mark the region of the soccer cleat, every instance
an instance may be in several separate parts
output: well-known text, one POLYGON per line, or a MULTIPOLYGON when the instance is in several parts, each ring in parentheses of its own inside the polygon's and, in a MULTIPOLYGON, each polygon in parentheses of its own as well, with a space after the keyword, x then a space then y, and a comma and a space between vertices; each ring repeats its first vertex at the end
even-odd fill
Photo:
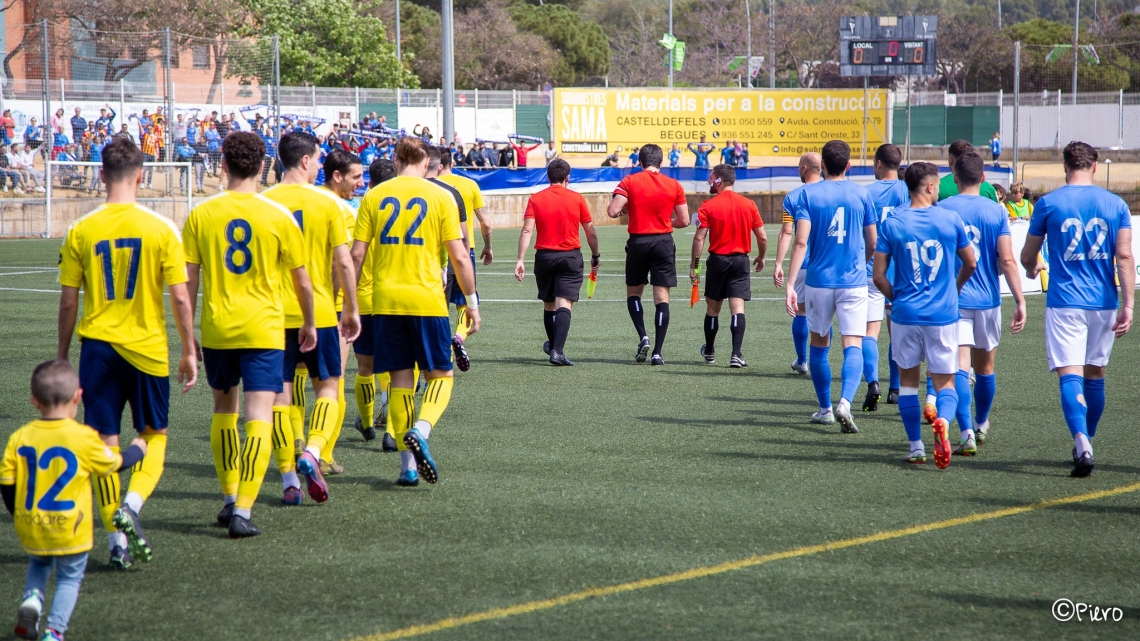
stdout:
POLYGON ((707 349, 707 345, 702 345, 699 350, 700 355, 703 357, 706 364, 715 364, 715 352, 709 351, 707 349))
POLYGON ((740 356, 733 355, 730 359, 730 368, 740 369, 743 368, 747 368, 748 366, 747 362, 740 356))
POLYGON ((836 420, 832 409, 828 409, 824 410, 822 409, 811 416, 811 422, 815 424, 830 425, 835 424, 836 420))
POLYGON ((235 514, 230 520, 228 530, 228 537, 232 539, 238 539, 256 536, 261 533, 260 529, 252 524, 251 520, 235 514))
POLYGON ((572 366, 575 364, 567 358, 564 354, 553 350, 550 354, 549 360, 550 364, 557 366, 572 366))
POLYGON ((283 505, 296 506, 303 504, 303 494, 299 487, 289 487, 284 490, 282 501, 283 505))
POLYGON ((386 427, 389 410, 389 404, 386 400, 381 402, 377 414, 373 423, 373 426, 382 425, 386 427))
POLYGON ((334 460, 328 461, 321 459, 319 462, 319 467, 322 474, 326 476, 343 474, 345 469, 334 460))
POLYGON ((110 553, 109 565, 114 569, 125 570, 133 565, 134 561, 127 549, 120 546, 115 546, 110 553))
POLYGON ((328 488, 321 471, 319 463, 313 455, 306 451, 297 462, 297 471, 304 475, 306 479, 308 495, 316 502, 320 504, 328 500, 328 488))
POLYGON ((797 360, 792 362, 791 367, 793 373, 800 375, 804 375, 809 373, 809 369, 806 362, 802 362, 797 360))
POLYGON ((393 436, 385 431, 382 440, 382 452, 394 452, 398 451, 398 445, 393 436))
POLYGON ((461 371, 467 372, 470 368, 470 359, 464 344, 464 340, 459 336, 455 335, 452 340, 452 348, 457 368, 461 371))
POLYGON ((935 450, 934 457, 935 465, 940 469, 945 469, 950 465, 952 452, 950 443, 948 439, 948 430, 949 426, 947 420, 942 418, 936 418, 933 423, 932 427, 935 440, 935 450))
POLYGON ((923 411, 923 418, 927 424, 933 425, 938 418, 936 406, 932 404, 925 404, 923 411))
POLYGON ((544 354, 549 355, 551 351, 551 342, 548 340, 543 342, 542 349, 544 353, 544 354))
POLYGON ((45 632, 40 638, 40 641, 64 641, 64 634, 53 629, 49 628, 45 632))
POLYGON ((988 433, 990 429, 990 422, 988 420, 983 423, 979 424, 975 422, 974 427, 977 442, 979 445, 984 444, 988 436, 988 433))
POLYGON ((651 366, 663 366, 665 363, 662 356, 658 354, 653 354, 650 361, 651 366))
POLYGON ((301 454, 305 451, 306 447, 305 441, 301 439, 295 439, 294 444, 294 456, 295 460, 300 458, 301 454))
POLYGON ((219 524, 224 526, 228 526, 235 507, 234 503, 228 503, 216 514, 216 519, 219 524))
POLYGON ((899 400, 900 390, 895 388, 890 388, 888 391, 887 399, 886 403, 889 405, 897 405, 899 400))
POLYGON ((419 485, 419 476, 416 470, 404 470, 400 475, 396 481, 396 485, 404 487, 414 487, 419 485))
POLYGON ((835 408, 833 413, 834 417, 840 424, 842 433, 857 434, 859 431, 854 422, 849 406, 845 400, 839 403, 835 408))
POLYGON ((438 480, 438 471, 427 441, 415 427, 404 435, 403 439, 405 446, 414 456, 419 474, 429 483, 434 485, 438 480))
POLYGON ((638 349, 635 355, 635 361, 638 363, 643 363, 647 360, 651 347, 648 337, 642 337, 639 343, 638 349))
POLYGON ((43 607, 43 594, 38 590, 33 590, 31 594, 22 602, 18 610, 14 633, 16 637, 24 639, 38 639, 38 625, 43 607))
POLYGON ((1091 475, 1095 467, 1092 453, 1087 451, 1079 457, 1074 459, 1074 466, 1070 476, 1076 478, 1085 478, 1091 475))
POLYGON ((150 544, 141 526, 138 515, 128 506, 122 506, 113 514, 112 521, 116 528, 127 537, 129 550, 132 556, 144 562, 149 562, 153 555, 150 544))
POLYGON ((908 456, 904 460, 908 463, 916 465, 924 465, 927 461, 926 454, 924 449, 917 449, 910 452, 908 456))
POLYGON ((364 428, 363 425, 362 418, 358 416, 355 421, 354 427, 362 436, 366 442, 373 441, 376 437, 376 432, 375 427, 371 426, 364 428))
POLYGON ((953 454, 963 456, 976 456, 977 452, 977 445, 974 436, 961 441, 959 446, 955 450, 953 454))
POLYGON ((878 382, 874 381, 869 383, 867 393, 863 405, 863 411, 868 412, 873 412, 877 411, 879 401, 881 398, 881 394, 878 382))

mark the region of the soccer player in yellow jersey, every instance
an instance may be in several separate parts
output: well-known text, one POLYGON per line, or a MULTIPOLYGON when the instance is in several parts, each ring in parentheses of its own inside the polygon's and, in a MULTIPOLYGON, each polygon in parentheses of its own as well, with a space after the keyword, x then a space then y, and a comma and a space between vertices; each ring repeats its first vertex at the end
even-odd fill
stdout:
POLYGON ((290 283, 285 281, 282 288, 285 306, 283 389, 274 400, 274 454, 285 485, 283 501, 289 505, 299 505, 302 500, 297 472, 305 475, 308 494, 318 503, 328 500, 328 489, 319 464, 322 450, 333 435, 339 412, 337 394, 342 371, 341 338, 352 341, 360 331, 355 290, 347 292, 345 310, 339 325, 335 307, 334 272, 341 282, 356 282, 347 242, 345 215, 351 216, 351 208, 330 191, 313 185, 321 167, 319 141, 311 134, 295 130, 283 136, 278 147, 284 170, 282 182, 260 195, 279 204, 289 211, 302 231, 305 249, 305 265, 311 281, 317 337, 316 350, 301 352, 299 334, 304 318, 290 283), (289 406, 298 362, 303 362, 312 381, 317 398, 312 411, 305 451, 298 457, 294 471, 292 435, 295 431, 290 424, 289 406))
POLYGON ((420 474, 431 484, 438 480, 437 468, 428 446, 429 434, 446 409, 453 387, 453 367, 450 351, 450 322, 439 265, 440 250, 445 248, 457 272, 457 279, 468 300, 467 320, 471 334, 477 332, 481 321, 467 245, 462 241, 455 202, 447 192, 424 179, 429 159, 423 142, 407 136, 396 144, 397 177, 370 190, 364 197, 359 210, 351 254, 357 270, 372 252, 373 292, 374 371, 391 373, 390 416, 401 450, 401 473, 396 483, 406 486, 416 486, 420 474), (425 373, 428 383, 418 415, 415 410, 413 369, 417 366, 425 373))
POLYGON ((183 230, 191 301, 196 302, 197 291, 202 288, 201 343, 207 378, 213 393, 214 405, 210 436, 212 451, 225 502, 216 519, 228 528, 230 538, 254 536, 261 532, 249 520, 270 459, 274 397, 283 391, 285 328, 284 280, 290 277, 303 319, 298 332, 301 353, 319 347, 314 317, 312 284, 305 268, 305 247, 300 227, 290 211, 257 192, 257 182, 266 148, 260 136, 251 132, 236 132, 227 136, 223 144, 221 165, 227 176, 227 191, 200 202, 191 212, 183 230), (236 388, 240 382, 244 394, 245 440, 242 446, 237 431, 239 397, 236 388))
POLYGON ((129 404, 135 428, 149 444, 151 455, 133 471, 125 500, 121 507, 119 475, 114 472, 97 481, 98 505, 109 542, 112 566, 124 570, 136 559, 150 561, 151 549, 137 517, 155 488, 164 468, 170 390, 164 290, 168 286, 175 323, 183 346, 177 370, 185 393, 197 380, 197 362, 192 335, 193 317, 181 236, 172 221, 136 203, 143 172, 143 155, 130 139, 115 137, 103 151, 102 179, 107 187, 106 203, 76 221, 67 231, 60 253, 60 297, 57 358, 67 360, 77 317, 80 288, 84 291, 84 314, 77 331, 81 342, 79 369, 87 424, 94 428, 108 446, 117 451, 123 410, 129 404))
POLYGON ((137 438, 121 455, 105 445, 91 429, 75 421, 81 396, 78 378, 67 361, 58 359, 39 364, 34 371, 31 384, 32 402, 42 417, 22 427, 9 438, 0 467, 0 491, 5 507, 12 516, 18 538, 30 558, 22 601, 17 613, 15 633, 18 638, 39 639, 38 626, 48 582, 53 566, 56 571, 56 587, 42 640, 62 641, 75 606, 92 542, 91 476, 105 477, 145 459, 147 442, 137 438))
MULTIPOLYGON (((483 210, 485 205, 480 188, 474 180, 453 173, 453 159, 450 153, 444 153, 441 158, 440 170, 438 180, 455 188, 462 196, 467 214, 467 237, 470 243, 470 251, 469 255, 473 269, 476 263, 473 215, 478 218, 483 242, 483 249, 480 256, 485 267, 493 262, 493 254, 491 238, 493 229, 483 210)), ((456 333, 452 340, 452 348, 454 353, 456 364, 461 371, 467 371, 471 363, 465 345, 468 332, 465 318, 467 306, 465 297, 456 283, 454 269, 449 269, 447 282, 445 286, 449 303, 456 305, 458 318, 456 333)))

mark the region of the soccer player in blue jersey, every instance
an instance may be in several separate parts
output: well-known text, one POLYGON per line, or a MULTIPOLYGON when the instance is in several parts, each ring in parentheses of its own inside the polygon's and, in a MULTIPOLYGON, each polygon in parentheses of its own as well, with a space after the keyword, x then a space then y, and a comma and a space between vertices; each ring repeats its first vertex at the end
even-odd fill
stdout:
POLYGON ((1128 207, 1122 199, 1093 184, 1098 158, 1097 150, 1084 142, 1071 142, 1063 151, 1066 185, 1039 198, 1020 260, 1030 278, 1035 278, 1043 268, 1036 259, 1045 243, 1050 257, 1045 322, 1046 351, 1050 369, 1059 373, 1062 409, 1074 441, 1072 477, 1088 477, 1095 468, 1091 443, 1105 407, 1105 373, 1114 340, 1128 333, 1133 321, 1135 265, 1131 251, 1132 231, 1128 207), (1116 278, 1121 289, 1118 296, 1116 278))
MULTIPOLYGON (((876 213, 870 193, 863 187, 844 179, 850 164, 850 147, 846 142, 834 140, 824 144, 821 155, 825 180, 804 188, 800 203, 795 206, 796 235, 790 265, 789 280, 795 281, 810 247, 805 293, 810 345, 809 367, 821 410, 811 417, 816 424, 834 424, 838 419, 843 433, 857 433, 850 407, 861 377, 863 365, 862 342, 865 333, 867 314, 867 291, 865 267, 876 241, 876 213), (837 317, 844 350, 841 398, 833 412, 831 400, 831 372, 828 360, 833 316, 837 317)), ((799 300, 794 288, 786 294, 786 309, 794 318, 798 309, 799 300)))
MULTIPOLYGON (((800 202, 805 186, 821 181, 822 161, 820 153, 810 152, 800 157, 798 169, 802 185, 794 189, 784 197, 782 225, 778 238, 775 263, 774 283, 777 288, 784 287, 785 273, 783 267, 783 262, 794 236, 794 220, 793 213, 800 202)), ((797 359, 791 364, 793 372, 800 375, 808 373, 808 329, 806 312, 804 307, 805 293, 804 289, 807 272, 806 268, 801 268, 796 279, 792 284, 798 299, 797 313, 792 323, 792 336, 797 359)), ((810 252, 804 256, 804 263, 809 262, 810 252)))
POLYGON ((877 287, 892 304, 892 341, 901 379, 899 408, 910 445, 906 462, 923 465, 926 461, 925 447, 921 439, 921 411, 918 400, 919 366, 924 360, 936 386, 939 417, 934 420, 935 463, 941 470, 950 464, 951 450, 947 436, 948 422, 956 415, 958 398, 955 388, 955 374, 958 368, 958 293, 976 269, 976 259, 960 216, 952 211, 936 206, 939 186, 938 170, 932 163, 918 162, 909 166, 904 175, 911 198, 910 205, 896 209, 881 225, 882 233, 876 244, 873 278, 877 287), (953 253, 957 254, 961 264, 955 277, 953 253), (887 278, 891 262, 899 263, 892 277, 887 278))
POLYGON ((958 324, 959 366, 955 379, 955 385, 958 396, 957 416, 961 437, 955 454, 969 456, 976 455, 978 444, 984 443, 990 428, 988 417, 996 391, 994 360, 1001 333, 1001 294, 999 274, 1004 274, 1016 305, 1010 328, 1013 333, 1018 333, 1025 326, 1026 310, 1020 279, 1013 253, 1007 214, 1001 206, 980 195, 980 186, 984 178, 984 162, 978 153, 969 152, 958 158, 953 170, 959 194, 940 202, 939 206, 957 212, 961 217, 977 263, 976 271, 959 292, 959 320, 958 324), (971 400, 970 369, 972 365, 976 376, 976 415, 971 421, 971 400))
MULTIPOLYGON (((898 169, 902 159, 902 152, 897 146, 889 143, 880 146, 875 153, 873 169, 876 181, 867 186, 874 204, 877 224, 881 224, 895 208, 909 204, 910 198, 906 183, 898 179, 898 169)), ((863 361, 863 375, 868 385, 867 393, 863 405, 863 411, 877 411, 881 393, 878 381, 879 359, 878 339, 886 312, 886 299, 873 282, 873 260, 867 263, 868 310, 866 332, 862 341, 863 361)), ((897 402, 899 384, 897 367, 889 350, 890 374, 888 403, 897 402)), ((888 272, 888 279, 893 275, 888 272)))

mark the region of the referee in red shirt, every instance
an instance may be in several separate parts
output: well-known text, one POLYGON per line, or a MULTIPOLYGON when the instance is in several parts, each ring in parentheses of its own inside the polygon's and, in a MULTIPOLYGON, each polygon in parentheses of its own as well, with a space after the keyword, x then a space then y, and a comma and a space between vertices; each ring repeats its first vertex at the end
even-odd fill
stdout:
POLYGON ((747 368, 741 351, 745 328, 744 302, 751 299, 749 255, 752 249, 752 236, 756 238, 759 254, 753 262, 758 273, 764 268, 767 242, 762 219, 754 202, 734 192, 735 170, 730 165, 720 164, 711 169, 708 178, 709 189, 715 196, 702 204, 698 211, 698 227, 693 241, 690 279, 695 285, 698 281, 697 270, 707 237, 709 244, 709 257, 706 264, 706 280, 704 292, 707 308, 704 324, 705 343, 699 351, 708 364, 715 362, 715 341, 719 323, 719 315, 724 299, 730 300, 732 348, 730 368, 747 368))
POLYGON ((534 271, 538 287, 538 298, 544 302, 544 325, 548 339, 543 347, 552 365, 563 366, 575 365, 563 354, 570 326, 572 304, 579 300, 584 268, 578 229, 580 223, 585 232, 592 254, 592 266, 598 266, 600 258, 598 240, 587 203, 581 195, 568 189, 570 166, 565 160, 555 159, 546 167, 550 187, 531 195, 525 211, 524 226, 520 235, 515 273, 516 279, 521 282, 525 276, 524 256, 530 244, 532 231, 537 231, 534 271))
POLYGON ((654 366, 665 365, 661 353, 669 322, 669 289, 677 286, 676 265, 676 250, 672 234, 674 227, 687 227, 690 221, 684 191, 679 182, 659 173, 664 154, 658 145, 648 144, 641 148, 638 158, 642 171, 628 175, 617 186, 607 212, 610 218, 620 218, 623 209, 627 211, 629 238, 626 245, 627 308, 640 339, 635 359, 639 363, 645 362, 651 346, 645 328, 641 298, 646 284, 652 284, 655 307, 655 340, 651 362, 654 366))

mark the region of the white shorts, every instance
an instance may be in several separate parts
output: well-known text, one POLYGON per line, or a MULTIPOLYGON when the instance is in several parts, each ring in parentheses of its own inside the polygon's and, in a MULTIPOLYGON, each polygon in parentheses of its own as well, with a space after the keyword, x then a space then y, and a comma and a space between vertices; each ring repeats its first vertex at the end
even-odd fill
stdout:
POLYGON ((1045 317, 1045 330, 1046 350, 1050 371, 1063 367, 1091 365, 1104 367, 1108 364, 1115 337, 1113 328, 1117 314, 1116 310, 1089 310, 1047 307, 1045 317))
POLYGON ((953 323, 941 326, 921 326, 892 323, 891 334, 891 343, 895 361, 900 369, 911 369, 919 366, 921 362, 926 361, 929 373, 942 374, 956 374, 958 370, 958 323, 953 323))
POLYGON ((867 319, 867 323, 885 320, 886 301, 885 296, 881 293, 873 283, 872 279, 868 277, 867 282, 868 294, 867 319))
POLYGON ((967 346, 987 351, 991 351, 997 347, 1000 341, 1002 323, 1001 306, 983 310, 971 310, 961 309, 958 325, 958 337, 960 346, 967 346))
POLYGON ((801 269, 798 273, 793 286, 798 302, 806 306, 806 269, 801 269))
POLYGON ((840 334, 844 336, 864 336, 866 331, 867 307, 867 287, 840 289, 814 288, 805 285, 806 314, 808 321, 808 327, 811 332, 821 336, 827 336, 831 330, 833 317, 838 317, 840 334))

